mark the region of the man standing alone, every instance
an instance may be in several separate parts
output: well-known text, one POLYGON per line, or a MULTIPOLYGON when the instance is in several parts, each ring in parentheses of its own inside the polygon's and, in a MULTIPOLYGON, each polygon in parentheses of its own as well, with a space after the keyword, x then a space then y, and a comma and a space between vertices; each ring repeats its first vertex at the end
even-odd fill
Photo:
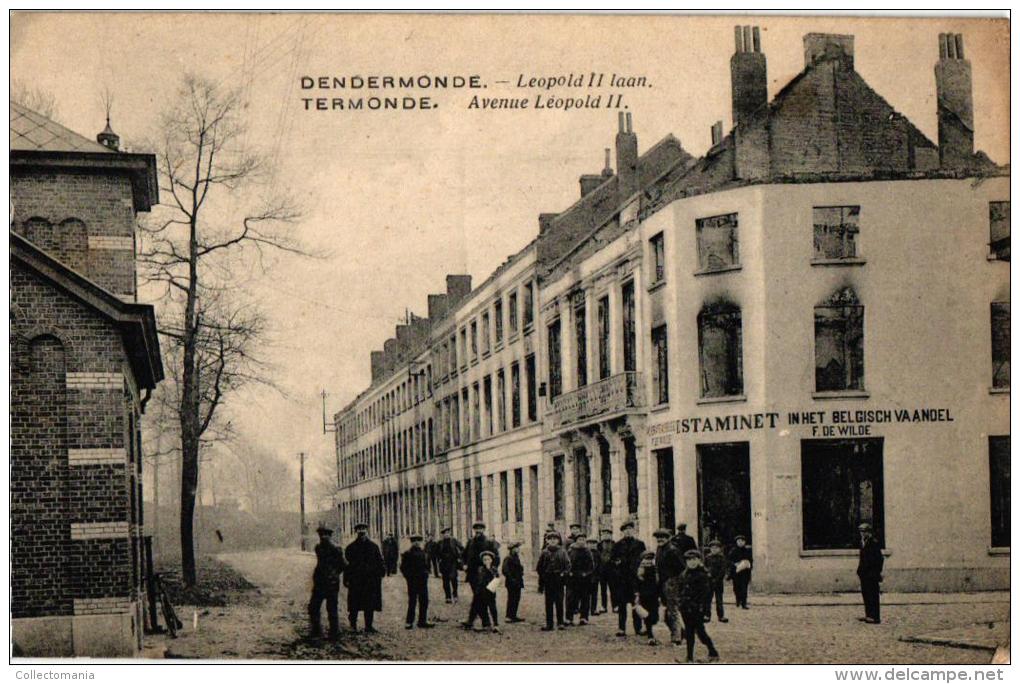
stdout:
POLYGON ((441 532, 442 538, 438 545, 438 552, 439 566, 442 579, 446 603, 456 603, 458 598, 458 574, 464 549, 458 540, 452 537, 452 531, 450 527, 446 527, 441 532))
POLYGON ((348 587, 348 613, 351 629, 356 631, 358 613, 363 611, 365 618, 365 633, 376 633, 373 624, 374 612, 382 610, 382 579, 385 575, 385 568, 382 555, 378 546, 368 538, 368 524, 360 523, 353 526, 358 537, 344 549, 348 567, 345 574, 344 585, 348 587))
POLYGON ((880 605, 880 586, 884 562, 881 546, 874 535, 872 526, 866 522, 859 525, 859 529, 861 536, 861 542, 857 572, 860 582, 866 617, 858 619, 870 624, 881 624, 880 605))

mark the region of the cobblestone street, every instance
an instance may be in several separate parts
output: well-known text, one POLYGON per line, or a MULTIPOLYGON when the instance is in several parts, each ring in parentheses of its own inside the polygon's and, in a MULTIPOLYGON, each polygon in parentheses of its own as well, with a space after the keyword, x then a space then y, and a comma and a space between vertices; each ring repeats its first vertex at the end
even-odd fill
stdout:
MULTIPOLYGON (((501 626, 502 634, 470 633, 457 626, 467 613, 471 589, 465 588, 459 605, 445 605, 439 580, 430 580, 430 614, 438 622, 434 630, 404 630, 404 581, 396 576, 384 580, 384 611, 376 617, 377 636, 344 632, 338 644, 307 640, 306 607, 314 555, 293 550, 276 550, 219 556, 262 590, 257 603, 211 609, 199 617, 199 632, 192 630, 192 610, 184 607, 185 631, 177 640, 167 641, 169 658, 214 658, 367 659, 429 661, 583 662, 671 663, 683 650, 669 646, 666 626, 660 622, 656 629, 664 645, 650 646, 638 636, 616 637, 616 616, 608 613, 594 618, 592 624, 547 634, 539 629, 544 618, 542 596, 535 592, 534 576, 528 578, 520 613, 528 622, 501 626)), ((729 624, 712 623, 707 627, 725 663, 988 663, 992 655, 972 634, 1008 635, 1008 595, 1004 593, 947 594, 891 594, 884 597, 883 625, 871 626, 856 621, 862 610, 855 595, 753 595, 749 611, 728 607, 729 624), (909 641, 930 634, 952 634, 958 631, 969 634, 970 648, 909 641)), ((345 627, 346 589, 341 594, 341 623, 345 627)), ((700 643, 695 656, 703 663, 706 653, 700 643)), ((505 595, 498 596, 502 620, 505 595)))

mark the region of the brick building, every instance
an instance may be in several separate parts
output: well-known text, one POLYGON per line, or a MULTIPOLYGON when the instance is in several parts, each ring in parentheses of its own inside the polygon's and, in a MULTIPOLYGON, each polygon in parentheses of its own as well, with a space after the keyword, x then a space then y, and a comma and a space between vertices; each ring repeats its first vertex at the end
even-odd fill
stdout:
POLYGON ((956 590, 1008 587, 1009 543, 1009 172, 974 150, 970 69, 960 35, 940 35, 935 73, 938 142, 930 141, 854 70, 854 37, 811 33, 804 37, 805 68, 769 100, 766 59, 757 27, 737 27, 732 60, 732 129, 713 126, 708 152, 695 159, 671 136, 639 155, 631 118, 620 116, 615 170, 581 177, 578 203, 557 214, 541 214, 538 237, 483 284, 424 323, 413 348, 396 338, 373 357, 373 387, 336 416, 341 515, 345 528, 362 516, 386 532, 454 525, 463 536, 471 519, 484 518, 497 539, 523 538, 532 553, 546 523, 613 527, 632 519, 647 542, 654 528, 687 522, 702 542, 744 534, 753 541, 756 586, 779 591, 838 590, 855 586, 855 526, 872 521, 887 552, 886 587, 899 590, 956 590), (423 452, 404 460, 405 428, 391 429, 409 409, 429 426, 423 452), (506 336, 526 295, 526 322, 514 340, 506 336), (503 402, 523 407, 520 422, 502 422, 503 402), (409 395, 398 389, 418 376, 424 381, 409 395))
POLYGON ((12 636, 16 653, 28 656, 131 656, 141 647, 143 582, 140 414, 149 395, 163 375, 153 308, 136 302, 134 234, 136 212, 149 210, 158 199, 154 156, 119 152, 119 140, 108 126, 93 142, 14 102, 10 104, 11 225, 10 238, 11 466, 11 590, 12 636))

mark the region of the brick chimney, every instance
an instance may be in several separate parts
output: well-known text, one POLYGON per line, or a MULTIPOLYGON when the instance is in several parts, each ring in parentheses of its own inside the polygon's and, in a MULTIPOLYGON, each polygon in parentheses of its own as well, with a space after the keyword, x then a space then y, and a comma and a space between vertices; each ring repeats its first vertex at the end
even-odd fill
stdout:
POLYGON ((768 101, 767 86, 767 69, 765 55, 762 53, 759 26, 735 26, 735 51, 730 61, 731 71, 732 113, 734 125, 739 126, 745 123, 757 112, 766 106, 768 101))
POLYGON ((938 139, 941 168, 956 168, 967 165, 973 159, 974 147, 974 138, 971 64, 964 58, 962 34, 949 34, 939 35, 940 58, 935 67, 937 99, 938 139))
POLYGON ((581 197, 585 196, 598 187, 614 174, 610 164, 610 149, 605 147, 605 164, 604 168, 600 174, 586 174, 581 176, 579 181, 580 185, 581 197))
POLYGON ((854 69, 854 36, 848 35, 813 33, 804 35, 805 68, 824 62, 835 62, 843 68, 850 70, 854 69))
POLYGON ((448 305, 448 309, 453 309, 459 301, 468 295, 471 291, 471 275, 447 275, 446 280, 448 305))
POLYGON ((546 234, 552 222, 558 215, 557 213, 541 213, 538 218, 539 220, 539 236, 546 234))
POLYGON ((370 353, 371 375, 372 384, 382 379, 385 371, 384 358, 384 353, 381 351, 373 351, 370 353))
POLYGON ((619 112, 619 128, 616 138, 617 173, 619 177, 619 185, 620 201, 625 200, 637 192, 639 183, 637 166, 638 162, 638 149, 637 138, 633 131, 631 113, 619 112))
POLYGON ((445 316, 448 310, 448 298, 446 294, 430 294, 427 299, 428 305, 428 318, 433 321, 437 321, 445 316))
POLYGON ((397 340, 394 338, 390 338, 384 342, 383 350, 383 373, 389 373, 397 364, 397 340))

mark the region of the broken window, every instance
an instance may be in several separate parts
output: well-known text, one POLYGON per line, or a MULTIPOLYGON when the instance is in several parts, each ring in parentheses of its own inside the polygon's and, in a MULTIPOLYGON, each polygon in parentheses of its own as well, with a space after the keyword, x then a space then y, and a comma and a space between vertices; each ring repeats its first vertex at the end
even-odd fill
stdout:
POLYGON ((858 525, 864 522, 870 523, 879 542, 883 543, 884 516, 883 507, 882 439, 876 438, 852 440, 805 440, 801 442, 803 522, 803 549, 853 549, 859 546, 858 525))
POLYGON ((700 271, 711 271, 725 269, 739 264, 738 222, 736 213, 700 219, 696 219, 697 242, 699 265, 700 271))
POLYGON ((1010 261, 1010 201, 996 201, 989 203, 990 233, 990 254, 999 260, 1010 261))
POLYGON ((820 260, 852 259, 858 257, 857 239, 860 210, 860 206, 813 207, 814 245, 814 258, 820 260))
POLYGON ((741 313, 739 307, 730 303, 720 303, 704 307, 698 316, 698 331, 701 389, 701 398, 735 396, 743 394, 742 363, 742 334, 741 313))
POLYGON ((653 371, 653 390, 656 404, 666 404, 669 400, 667 327, 663 325, 652 329, 651 336, 654 362, 653 371))
POLYGON ((665 278, 664 233, 659 233, 649 239, 649 249, 652 266, 651 274, 652 280, 652 285, 662 282, 665 278))
POLYGON ((1010 385, 1010 302, 992 302, 991 307, 991 327, 993 372, 992 387, 998 389, 1008 389, 1010 385))
POLYGON ((561 359, 560 336, 560 321, 557 320, 548 326, 548 349, 549 371, 549 393, 550 399, 555 399, 562 392, 562 376, 561 359))
POLYGON ((1010 548, 1010 436, 989 436, 990 483, 991 505, 991 546, 999 548, 1010 548))
POLYGON ((842 288, 814 310, 816 391, 864 390, 863 336, 864 309, 851 288, 842 288))

